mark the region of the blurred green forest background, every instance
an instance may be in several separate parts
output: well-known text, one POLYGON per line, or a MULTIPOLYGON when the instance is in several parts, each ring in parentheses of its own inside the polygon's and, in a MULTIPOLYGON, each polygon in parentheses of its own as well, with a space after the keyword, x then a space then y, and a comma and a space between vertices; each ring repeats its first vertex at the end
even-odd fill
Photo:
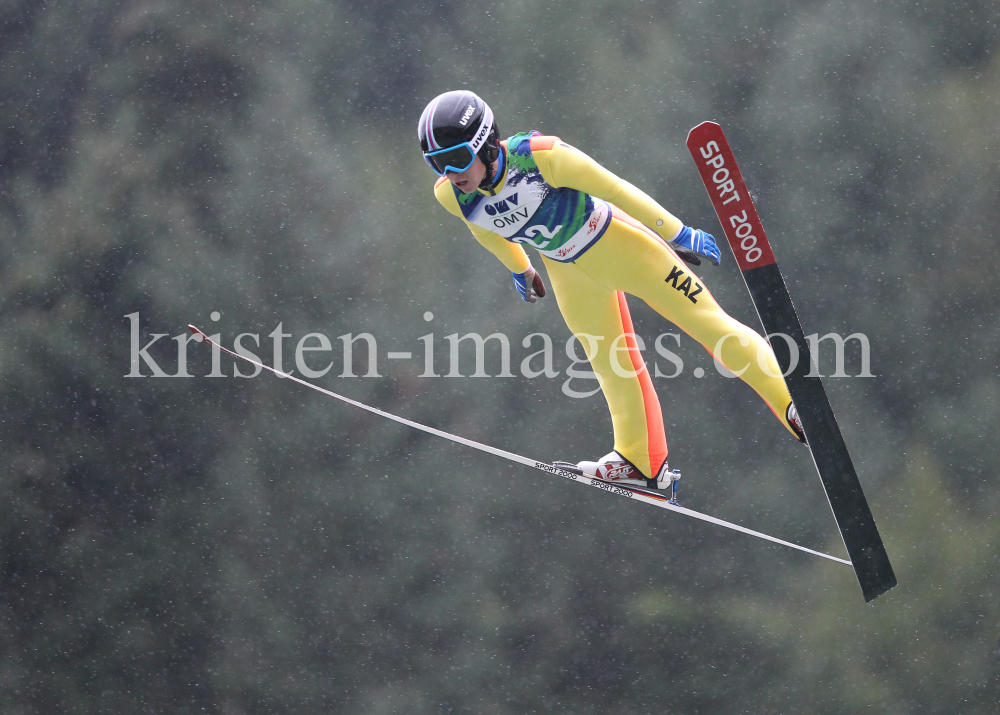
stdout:
MULTIPOLYGON (((997 463, 1000 398, 996 228, 1000 215, 1000 5, 985 1, 739 0, 502 2, 315 0, 1 0, 0 22, 0 712, 33 713, 801 713, 998 713, 1000 698, 1000 603, 997 463), (187 346, 188 379, 129 378, 132 313, 151 356, 169 374, 178 372, 178 336, 193 322, 231 344, 238 333, 259 334, 262 357, 272 360, 270 333, 282 324, 287 369, 297 340, 313 331, 331 337, 335 367, 318 383, 383 409, 538 459, 593 459, 612 448, 604 399, 564 396, 566 329, 551 297, 529 307, 514 292, 508 273, 430 198, 434 178, 418 152, 415 120, 431 96, 468 86, 494 106, 503 136, 533 128, 566 139, 651 194, 687 223, 721 234, 684 142, 688 129, 707 118, 722 123, 749 182, 806 332, 868 335, 875 377, 824 380, 899 578, 899 587, 865 606, 851 569, 564 482, 402 427, 269 376, 212 378, 211 350, 187 346), (433 333, 439 374, 448 364, 447 334, 508 334, 516 362, 528 354, 519 341, 535 331, 554 337, 557 377, 472 378, 422 378, 422 336, 433 333), (378 377, 341 377, 338 336, 368 332, 378 340, 378 377), (413 350, 413 361, 388 361, 389 351, 413 350)), ((684 505, 840 555, 845 552, 811 462, 745 384, 719 376, 704 350, 683 338, 684 373, 657 381, 684 505)), ((720 268, 698 269, 727 311, 760 328, 731 253, 720 268)), ((634 300, 633 315, 652 362, 655 336, 677 330, 634 300)), ((363 376, 368 360, 359 341, 353 369, 363 376)), ((464 342, 462 372, 472 373, 473 347, 464 342)), ((857 353, 848 352, 848 373, 860 373, 857 353)))

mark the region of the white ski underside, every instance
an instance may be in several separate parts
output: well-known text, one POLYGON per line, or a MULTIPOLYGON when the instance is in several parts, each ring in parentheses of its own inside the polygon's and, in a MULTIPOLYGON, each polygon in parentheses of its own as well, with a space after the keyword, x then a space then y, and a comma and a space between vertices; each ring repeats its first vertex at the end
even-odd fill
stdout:
POLYGON ((202 331, 193 325, 187 327, 205 342, 235 358, 257 366, 282 378, 287 379, 340 401, 393 421, 477 450, 572 481, 579 482, 618 495, 665 509, 826 559, 850 566, 850 561, 814 550, 693 510, 670 503, 668 497, 654 492, 624 485, 618 485, 565 471, 554 466, 465 438, 394 415, 338 394, 234 352, 213 341, 202 331))

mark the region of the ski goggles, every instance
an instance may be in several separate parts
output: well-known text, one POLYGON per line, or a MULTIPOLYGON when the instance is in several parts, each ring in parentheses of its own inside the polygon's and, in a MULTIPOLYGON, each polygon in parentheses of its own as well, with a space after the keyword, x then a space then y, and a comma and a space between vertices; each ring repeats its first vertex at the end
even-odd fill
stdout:
POLYGON ((425 160, 438 176, 444 177, 450 171, 457 173, 463 173, 471 167, 475 160, 476 154, 470 142, 464 143, 423 154, 425 160))

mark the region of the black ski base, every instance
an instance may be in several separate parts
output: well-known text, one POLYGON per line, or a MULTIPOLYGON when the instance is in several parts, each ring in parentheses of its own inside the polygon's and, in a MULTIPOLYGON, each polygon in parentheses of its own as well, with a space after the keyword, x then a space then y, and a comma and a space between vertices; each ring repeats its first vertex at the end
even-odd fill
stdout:
MULTIPOLYGON (((811 453, 842 535, 867 603, 897 585, 896 578, 824 388, 819 377, 810 376, 810 352, 777 263, 744 271, 744 277, 767 334, 788 335, 798 347, 798 360, 793 370, 784 378, 801 420, 811 453)), ((792 360, 789 344, 780 336, 770 341, 783 372, 787 372, 792 360)))

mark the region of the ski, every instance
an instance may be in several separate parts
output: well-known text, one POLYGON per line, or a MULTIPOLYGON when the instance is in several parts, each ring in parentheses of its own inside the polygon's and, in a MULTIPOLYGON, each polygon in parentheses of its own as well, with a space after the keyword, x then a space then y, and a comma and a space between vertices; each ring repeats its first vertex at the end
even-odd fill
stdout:
POLYGON ((607 493, 625 497, 684 515, 843 564, 852 565, 849 561, 817 551, 729 522, 680 506, 676 500, 676 478, 672 483, 670 496, 636 486, 614 484, 582 475, 578 475, 547 463, 535 460, 487 445, 397 416, 346 397, 266 365, 256 360, 223 347, 194 325, 188 325, 189 329, 198 341, 204 342, 234 358, 247 362, 267 371, 347 404, 432 435, 541 471, 600 489, 607 493))
POLYGON ((801 420, 811 454, 867 603, 895 586, 897 582, 862 488, 820 378, 808 375, 811 365, 809 348, 772 250, 732 152, 720 126, 713 122, 703 122, 689 132, 687 143, 740 269, 765 332, 774 350, 801 420), (797 359, 793 361, 791 346, 783 336, 787 336, 797 346, 797 359))

